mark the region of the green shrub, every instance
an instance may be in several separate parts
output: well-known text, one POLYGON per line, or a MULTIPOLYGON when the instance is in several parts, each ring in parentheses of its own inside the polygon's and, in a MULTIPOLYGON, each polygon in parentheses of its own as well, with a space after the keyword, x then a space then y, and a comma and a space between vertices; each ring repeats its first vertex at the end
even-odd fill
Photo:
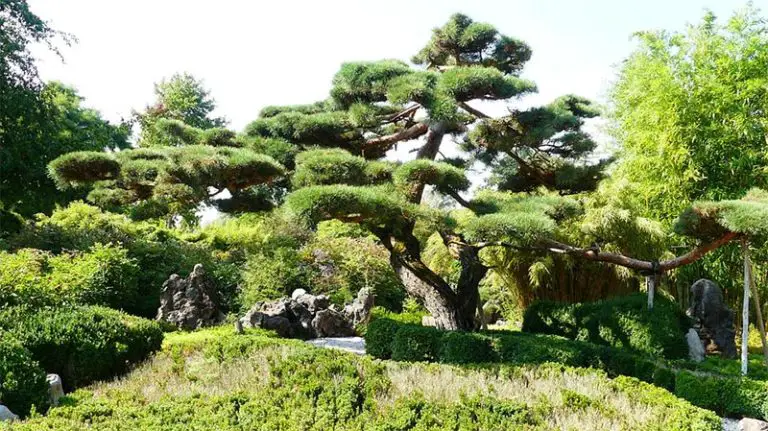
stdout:
POLYGON ((745 416, 764 419, 768 417, 768 383, 757 381, 747 378, 736 378, 701 375, 696 375, 686 371, 682 371, 677 374, 675 385, 675 394, 689 401, 693 404, 716 412, 722 416, 745 416))
POLYGON ((443 335, 440 341, 441 346, 438 358, 440 362, 461 364, 470 363, 478 363, 493 362, 496 358, 489 339, 481 335, 473 333, 457 332, 448 332, 443 335))
POLYGON ((0 312, 0 328, 12 334, 32 353, 32 357, 49 373, 60 374, 66 389, 82 386, 96 380, 107 379, 125 372, 131 365, 147 358, 149 354, 160 348, 163 336, 160 324, 103 307, 87 306, 68 308, 44 309, 33 311, 18 307, 10 308, 0 312))
POLYGON ((440 346, 440 340, 443 332, 431 327, 425 327, 413 325, 403 325, 396 332, 392 342, 392 359, 399 361, 433 361, 437 359, 440 346))
MULTIPOLYGON (((62 255, 61 260, 67 260, 65 250, 79 251, 83 255, 98 244, 110 244, 127 250, 126 258, 132 260, 141 269, 134 278, 126 276, 120 279, 123 284, 122 291, 135 293, 135 299, 127 303, 109 304, 133 314, 153 318, 158 307, 161 287, 171 274, 187 275, 197 263, 203 264, 206 270, 214 279, 225 307, 229 309, 236 308, 238 297, 237 286, 240 282, 239 268, 244 258, 242 241, 225 250, 216 249, 204 234, 198 234, 196 238, 151 222, 135 222, 123 215, 113 214, 82 202, 73 202, 68 207, 55 210, 50 217, 42 215, 33 223, 28 223, 20 233, 9 240, 13 249, 34 248, 50 252, 42 262, 47 262, 48 257, 62 255)), ((0 306, 3 298, 3 269, 6 265, 4 257, 0 262, 0 306)), ((23 257, 31 267, 40 266, 33 262, 42 258, 28 255, 23 257)), ((31 278, 23 286, 40 284, 31 278)), ((34 305, 34 302, 23 301, 18 303, 34 305)), ((15 266, 25 266, 18 261, 15 266)), ((67 279, 66 272, 61 279, 67 279)))
POLYGON ((39 250, 25 249, 13 254, 0 251, 0 305, 16 305, 39 306, 58 304, 91 304, 130 309, 138 299, 137 284, 139 268, 135 260, 129 257, 126 250, 117 246, 96 244, 86 252, 67 253, 55 256, 39 250))
POLYGON ((32 357, 32 355, 22 344, 7 333, 0 332, 0 403, 8 407, 12 412, 23 417, 29 413, 30 408, 34 405, 38 411, 44 411, 48 405, 48 384, 46 380, 46 373, 32 357))
POLYGON ((662 296, 657 297, 652 310, 647 310, 647 299, 645 294, 638 293, 591 303, 566 304, 548 301, 541 301, 533 304, 526 310, 522 328, 524 332, 559 335, 567 338, 626 349, 665 358, 684 358, 687 354, 687 348, 682 336, 687 328, 687 319, 676 304, 662 296))
POLYGON ((392 320, 384 318, 379 318, 369 323, 365 335, 365 343, 366 353, 381 359, 389 359, 392 355, 392 344, 396 333, 400 325, 396 322, 392 320))
POLYGON ((496 347, 501 362, 516 364, 525 364, 549 362, 555 362, 577 367, 588 365, 590 357, 595 356, 589 351, 590 347, 584 343, 574 343, 558 337, 550 336, 531 336, 522 333, 506 332, 496 332, 497 340, 496 347))

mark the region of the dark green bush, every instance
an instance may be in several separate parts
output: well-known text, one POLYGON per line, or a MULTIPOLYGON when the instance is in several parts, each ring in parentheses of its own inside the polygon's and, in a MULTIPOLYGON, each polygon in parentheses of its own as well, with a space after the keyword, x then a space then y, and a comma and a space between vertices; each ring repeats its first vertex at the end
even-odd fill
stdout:
POLYGON ((443 332, 431 327, 425 327, 413 325, 403 325, 396 331, 392 344, 392 359, 400 361, 433 361, 437 359, 440 346, 440 342, 443 332))
POLYGON ((551 362, 561 363, 572 366, 588 366, 590 357, 594 356, 589 350, 589 346, 582 343, 577 344, 561 338, 552 336, 531 336, 522 333, 506 332, 499 332, 493 335, 498 337, 496 346, 500 360, 505 363, 524 364, 551 362))
POLYGON ((768 383, 757 381, 747 378, 737 378, 700 375, 696 375, 686 371, 682 371, 677 374, 675 385, 675 394, 689 401, 693 404, 714 411, 722 416, 745 416, 757 418, 768 418, 768 383))
POLYGON ((440 362, 461 364, 470 363, 481 363, 492 362, 496 360, 495 353, 488 338, 481 336, 477 334, 461 332, 448 332, 443 335, 440 341, 441 345, 438 358, 440 362))
POLYGON ((400 325, 396 322, 392 320, 384 318, 379 318, 369 323, 365 335, 365 341, 366 353, 378 358, 387 359, 391 357, 392 353, 392 345, 395 335, 400 325))
POLYGON ((0 311, 0 328, 12 334, 27 349, 46 372, 60 374, 66 389, 80 387, 93 381, 110 378, 123 373, 132 365, 144 359, 160 348, 164 336, 158 323, 103 307, 86 306, 67 308, 31 310, 15 307, 0 311))
POLYGON ((670 359, 686 357, 687 349, 682 337, 687 327, 687 319, 676 304, 662 296, 657 297, 652 310, 647 310, 647 296, 641 293, 631 295, 590 303, 567 304, 548 301, 541 301, 533 304, 526 310, 522 328, 524 332, 549 334, 562 336, 570 339, 611 346, 670 359))
POLYGON ((17 340, 7 333, 0 331, 0 403, 8 407, 12 412, 23 417, 29 413, 30 408, 34 405, 38 411, 44 411, 48 405, 48 385, 45 372, 33 358, 31 353, 17 340))

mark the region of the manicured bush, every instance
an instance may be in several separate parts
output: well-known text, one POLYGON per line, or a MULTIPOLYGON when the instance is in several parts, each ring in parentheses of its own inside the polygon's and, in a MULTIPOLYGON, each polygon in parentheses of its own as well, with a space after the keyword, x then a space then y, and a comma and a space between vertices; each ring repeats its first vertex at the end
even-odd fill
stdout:
POLYGON ((683 335, 688 326, 686 317, 672 301, 660 295, 656 299, 652 310, 647 310, 647 298, 645 294, 639 293, 591 303, 567 304, 548 301, 541 301, 533 304, 526 310, 522 328, 524 332, 559 335, 567 338, 626 349, 655 356, 673 359, 686 357, 687 353, 687 346, 683 340, 683 335))
POLYGON ((17 340, 7 333, 0 331, 0 403, 8 407, 12 412, 23 417, 27 415, 33 405, 39 411, 44 411, 48 405, 48 385, 45 372, 33 358, 31 353, 17 340))
POLYGON ((12 334, 27 349, 46 372, 60 374, 66 389, 82 386, 96 380, 111 378, 128 370, 131 365, 143 360, 160 348, 163 337, 163 333, 158 323, 103 307, 85 306, 69 308, 45 309, 33 311, 17 307, 7 309, 0 312, 0 328, 12 334))
POLYGON ((447 332, 441 338, 440 343, 441 345, 438 358, 439 362, 463 364, 468 363, 481 363, 492 362, 496 360, 495 353, 488 338, 483 337, 476 334, 461 332, 447 332))
POLYGON ((393 338, 391 350, 392 352, 392 359, 399 361, 433 361, 437 359, 440 346, 440 342, 443 332, 431 327, 425 327, 413 325, 403 325, 398 329, 393 338))
POLYGON ((377 358, 386 359, 390 358, 392 354, 392 344, 396 333, 400 325, 396 322, 392 320, 384 318, 379 318, 369 323, 365 334, 365 345, 367 353, 377 358))
POLYGON ((701 375, 696 375, 686 371, 677 373, 675 384, 675 394, 689 401, 695 405, 712 410, 723 416, 745 416, 757 418, 768 418, 768 383, 757 381, 747 378, 736 378, 701 375))

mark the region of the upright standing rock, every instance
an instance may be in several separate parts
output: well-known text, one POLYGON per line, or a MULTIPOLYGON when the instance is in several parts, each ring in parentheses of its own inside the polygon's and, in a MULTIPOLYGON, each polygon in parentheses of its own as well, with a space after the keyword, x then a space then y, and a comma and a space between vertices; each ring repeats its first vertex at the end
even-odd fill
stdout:
POLYGON ((704 360, 706 351, 698 334, 695 329, 691 328, 686 335, 686 339, 688 346, 689 353, 689 357, 692 361, 696 362, 700 362, 704 360))
POLYGON ((161 302, 156 319, 162 321, 173 323, 180 329, 191 330, 206 326, 211 326, 221 321, 223 316, 219 308, 218 295, 214 283, 206 275, 202 265, 198 263, 188 277, 184 279, 174 274, 163 284, 161 302))
POLYGON ((705 279, 700 279, 691 286, 691 306, 686 313, 696 321, 694 327, 703 343, 705 348, 712 343, 716 349, 720 351, 722 356, 726 358, 736 358, 736 353, 734 319, 734 312, 725 306, 721 289, 715 282, 705 279))
POLYGON ((49 374, 45 377, 49 385, 49 395, 52 406, 57 406, 59 403, 59 399, 64 396, 63 386, 62 381, 59 375, 55 374, 49 374))
POLYGON ((345 306, 344 313, 351 322, 353 327, 358 326, 356 325, 367 323, 370 317, 370 313, 374 305, 374 294, 367 288, 362 288, 358 293, 356 298, 352 303, 345 306))

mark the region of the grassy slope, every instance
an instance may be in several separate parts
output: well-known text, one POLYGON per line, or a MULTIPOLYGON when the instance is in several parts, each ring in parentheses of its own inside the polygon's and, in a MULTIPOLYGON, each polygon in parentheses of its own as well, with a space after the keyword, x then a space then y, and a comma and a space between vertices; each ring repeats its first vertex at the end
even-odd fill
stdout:
POLYGON ((624 429, 719 429, 719 421, 712 413, 696 408, 661 389, 628 378, 608 379, 600 372, 551 365, 520 367, 498 365, 469 368, 432 364, 411 364, 372 360, 334 351, 318 349, 297 341, 276 339, 258 331, 236 336, 229 327, 169 336, 157 356, 122 379, 94 385, 69 396, 63 406, 52 409, 46 418, 34 418, 10 427, 18 430, 67 429, 132 430, 140 429, 187 430, 203 429, 240 430, 252 429, 267 430, 385 430, 624 429))

